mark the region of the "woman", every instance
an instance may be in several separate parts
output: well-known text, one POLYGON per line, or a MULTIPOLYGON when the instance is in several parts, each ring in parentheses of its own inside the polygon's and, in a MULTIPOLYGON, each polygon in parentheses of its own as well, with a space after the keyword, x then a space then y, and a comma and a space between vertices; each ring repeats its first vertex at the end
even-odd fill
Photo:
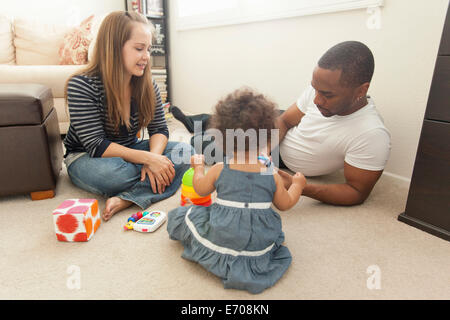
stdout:
POLYGON ((152 79, 150 67, 150 53, 152 41, 152 26, 145 17, 136 12, 120 12, 110 13, 103 21, 99 29, 93 57, 87 67, 70 78, 66 86, 66 93, 71 123, 64 142, 66 148, 65 161, 69 176, 74 184, 85 190, 108 197, 102 217, 106 222, 116 213, 128 207, 134 203, 143 209, 147 208, 150 204, 168 197, 175 193, 180 186, 183 173, 189 168, 189 162, 193 149, 186 144, 167 141, 169 135, 158 87, 152 79), (137 135, 140 129, 146 127, 149 135, 149 140, 138 140, 137 135), (171 160, 173 156, 177 156, 175 165, 171 160))

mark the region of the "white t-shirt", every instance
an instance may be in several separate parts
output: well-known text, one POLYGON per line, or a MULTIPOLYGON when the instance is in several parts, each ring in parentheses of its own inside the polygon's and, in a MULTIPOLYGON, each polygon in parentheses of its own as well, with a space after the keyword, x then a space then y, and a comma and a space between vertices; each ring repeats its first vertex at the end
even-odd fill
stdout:
POLYGON ((373 100, 369 98, 366 106, 347 116, 340 116, 324 117, 314 103, 315 91, 313 87, 309 86, 300 97, 297 102, 297 107, 305 114, 298 125, 288 130, 285 137, 280 144, 280 154, 281 158, 288 168, 295 172, 301 172, 306 176, 315 176, 328 174, 344 168, 344 161, 350 165, 362 169, 376 171, 383 170, 389 157, 391 147, 390 140, 390 133, 384 125, 383 119, 376 110, 373 100))

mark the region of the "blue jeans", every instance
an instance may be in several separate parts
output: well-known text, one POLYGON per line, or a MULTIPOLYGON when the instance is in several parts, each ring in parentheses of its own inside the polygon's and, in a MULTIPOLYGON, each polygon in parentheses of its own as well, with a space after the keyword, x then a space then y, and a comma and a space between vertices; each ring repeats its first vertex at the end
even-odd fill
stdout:
MULTIPOLYGON (((74 184, 84 190, 107 197, 111 197, 115 196, 125 200, 131 201, 143 209, 148 208, 151 204, 169 197, 177 191, 181 184, 182 177, 185 171, 189 169, 190 165, 190 157, 194 153, 194 149, 189 145, 185 143, 169 141, 163 153, 166 156, 174 163, 175 175, 171 185, 167 186, 163 194, 153 193, 148 175, 144 181, 141 181, 141 171, 142 165, 128 162, 119 157, 105 158, 93 158, 86 154, 72 162, 67 169, 69 177, 74 184)), ((149 151, 149 140, 144 140, 138 142, 129 148, 140 150, 149 151)))

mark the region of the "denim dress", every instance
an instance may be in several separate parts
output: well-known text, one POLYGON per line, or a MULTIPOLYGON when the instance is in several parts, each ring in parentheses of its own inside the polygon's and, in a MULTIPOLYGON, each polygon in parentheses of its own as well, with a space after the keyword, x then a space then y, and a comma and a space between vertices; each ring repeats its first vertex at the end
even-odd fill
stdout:
POLYGON ((180 207, 169 211, 167 229, 171 239, 180 241, 184 247, 183 258, 197 262, 206 269, 222 279, 224 287, 245 290, 255 294, 259 293, 275 284, 287 270, 291 262, 292 258, 288 248, 282 245, 284 238, 280 215, 270 207, 276 188, 273 173, 247 172, 230 169, 229 165, 224 161, 224 166, 215 184, 218 199, 211 206, 207 207, 193 205, 185 207, 180 207))

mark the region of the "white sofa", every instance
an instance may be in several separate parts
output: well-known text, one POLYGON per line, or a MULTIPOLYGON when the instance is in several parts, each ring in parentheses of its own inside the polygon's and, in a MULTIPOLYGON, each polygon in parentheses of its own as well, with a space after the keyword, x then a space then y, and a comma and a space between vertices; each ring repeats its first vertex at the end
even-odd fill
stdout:
POLYGON ((64 89, 67 79, 75 72, 86 65, 60 65, 58 52, 61 44, 64 40, 64 35, 69 31, 69 27, 65 26, 40 23, 26 19, 18 18, 14 19, 0 15, 0 83, 38 83, 43 84, 51 88, 54 99, 54 105, 57 112, 58 120, 61 134, 67 133, 69 125, 69 118, 64 97, 64 89))

